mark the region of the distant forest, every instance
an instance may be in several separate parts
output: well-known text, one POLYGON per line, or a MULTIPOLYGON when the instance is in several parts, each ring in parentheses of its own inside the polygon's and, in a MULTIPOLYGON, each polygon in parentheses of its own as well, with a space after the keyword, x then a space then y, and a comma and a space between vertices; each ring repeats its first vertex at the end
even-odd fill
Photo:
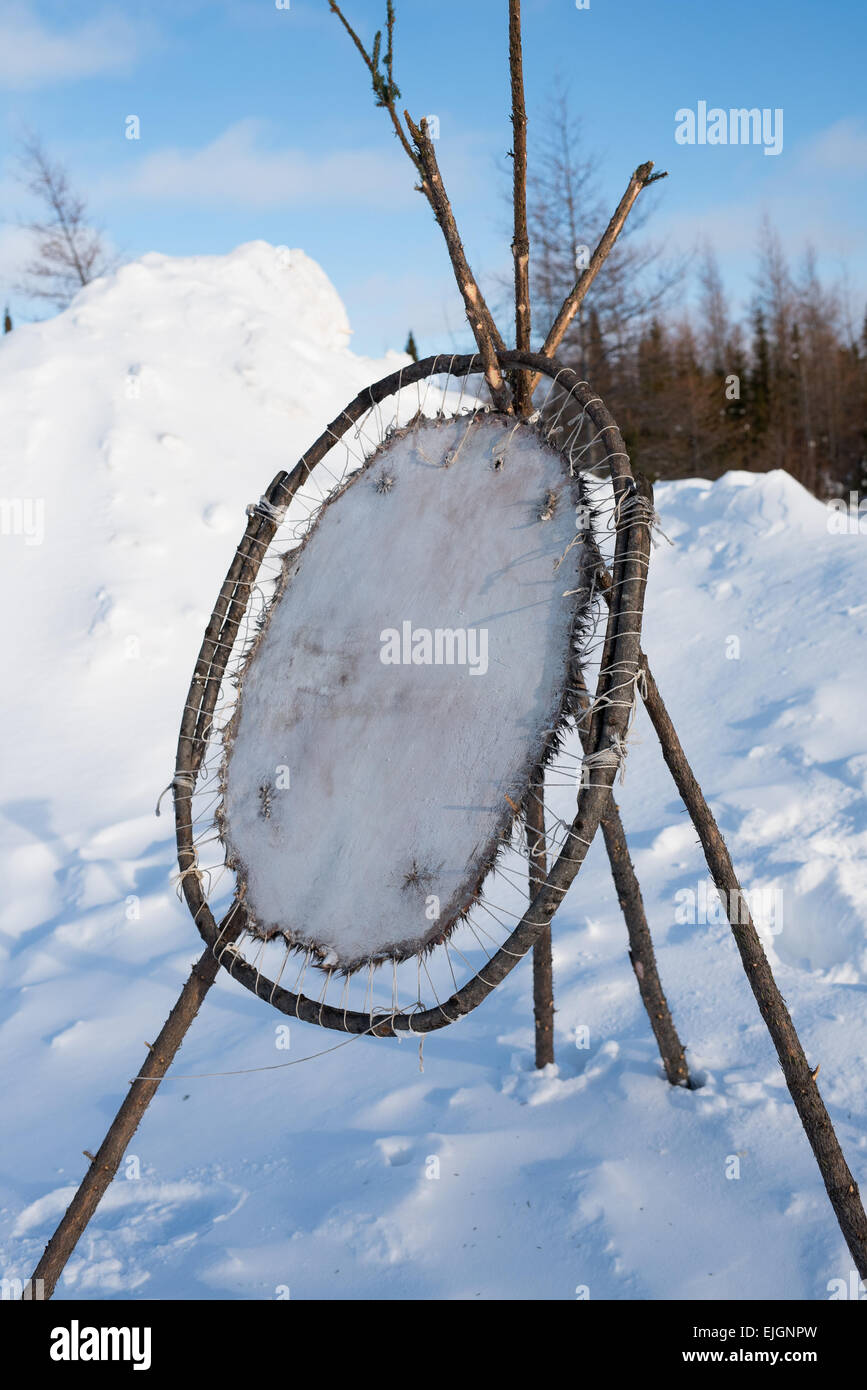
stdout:
MULTIPOLYGON (((713 252, 708 247, 688 265, 672 263, 647 237, 648 212, 640 206, 586 299, 558 354, 603 396, 621 426, 633 463, 653 479, 697 476, 713 479, 729 469, 763 471, 782 467, 820 498, 867 491, 867 317, 851 324, 846 289, 821 283, 815 254, 807 247, 799 264, 792 265, 770 220, 758 229, 753 300, 743 322, 733 319, 713 252), (698 282, 697 307, 687 313, 676 307, 691 279, 698 282)), ((554 97, 531 162, 530 221, 534 324, 543 334, 576 277, 576 250, 595 245, 610 213, 596 194, 596 168, 580 155, 580 128, 570 117, 565 95, 554 97)))

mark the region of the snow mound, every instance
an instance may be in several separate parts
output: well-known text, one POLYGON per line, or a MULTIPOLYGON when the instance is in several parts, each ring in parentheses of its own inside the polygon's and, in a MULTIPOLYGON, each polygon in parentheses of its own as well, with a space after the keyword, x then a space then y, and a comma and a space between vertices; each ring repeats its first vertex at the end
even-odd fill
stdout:
MULTIPOLYGON (((557 1069, 532 1075, 531 968, 520 966, 469 1019, 426 1040, 422 1074, 416 1047, 362 1037, 290 1070, 256 1070, 299 1059, 334 1041, 278 1014, 222 976, 138 1132, 129 1158, 69 1267, 57 1296, 192 1298, 371 1298, 572 1299, 580 1285, 595 1298, 822 1299, 852 1268, 727 928, 707 910, 707 873, 642 710, 638 710, 620 803, 670 1003, 701 1090, 667 1088, 628 961, 623 923, 599 841, 554 921, 557 1069), (728 1181, 729 1156, 738 1156, 742 1181, 728 1181)), ((179 715, 203 629, 249 503, 278 469, 292 464, 353 394, 404 359, 364 361, 347 347, 345 316, 327 279, 308 258, 255 243, 226 257, 148 258, 87 289, 65 314, 0 340, 0 446, 5 662, 0 827, 2 1005, 0 1027, 6 1082, 0 1169, 0 1270, 26 1279, 120 1099, 201 944, 169 885, 175 859, 170 818, 153 819, 155 797, 171 776, 179 715)), ((829 533, 826 509, 782 473, 659 485, 656 502, 668 537, 652 555, 644 646, 683 742, 723 827, 745 887, 783 895, 764 933, 781 984, 856 1178, 867 1191, 867 875, 867 744, 858 704, 867 682, 867 554, 864 537, 829 533)), ((505 915, 522 911, 522 872, 501 879, 496 905, 505 915)), ((575 791, 551 778, 553 811, 571 821, 575 791)))
MULTIPOLYGON (((53 831, 73 836, 68 847, 114 820, 140 814, 164 772, 170 776, 186 677, 204 630, 205 610, 217 592, 244 521, 244 510, 280 468, 291 467, 328 421, 362 387, 408 360, 397 353, 375 362, 352 354, 345 310, 322 269, 303 253, 254 242, 224 256, 176 258, 152 254, 85 288, 59 318, 15 330, 0 343, 0 410, 4 419, 1 494, 13 504, 12 533, 3 537, 0 559, 5 592, 17 595, 7 614, 9 648, 28 655, 8 672, 4 697, 15 718, 6 728, 6 795, 51 806, 53 831)), ((44 840, 48 827, 42 819, 30 829, 44 840)))

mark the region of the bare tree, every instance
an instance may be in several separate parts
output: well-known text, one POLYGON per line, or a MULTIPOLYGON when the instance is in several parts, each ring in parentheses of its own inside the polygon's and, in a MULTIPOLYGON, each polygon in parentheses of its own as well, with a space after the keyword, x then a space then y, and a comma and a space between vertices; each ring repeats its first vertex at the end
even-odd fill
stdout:
POLYGON ((715 252, 709 241, 704 243, 698 273, 700 289, 699 310, 702 327, 701 342, 705 359, 714 373, 721 375, 725 373, 731 328, 726 293, 715 252))
POLYGON ((112 260, 107 251, 102 233, 90 221, 85 200, 72 189, 66 169, 62 164, 50 158, 40 138, 28 132, 19 143, 18 179, 37 202, 42 215, 22 224, 33 237, 34 251, 24 270, 18 289, 32 299, 44 300, 59 308, 65 308, 80 289, 112 268, 112 260))

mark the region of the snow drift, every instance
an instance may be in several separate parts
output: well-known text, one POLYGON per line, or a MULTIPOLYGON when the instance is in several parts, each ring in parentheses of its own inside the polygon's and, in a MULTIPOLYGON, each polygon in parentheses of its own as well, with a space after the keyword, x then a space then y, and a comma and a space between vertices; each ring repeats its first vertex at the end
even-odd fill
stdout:
MULTIPOLYGON (((217 984, 56 1295, 269 1298, 289 1286, 292 1298, 572 1298, 583 1287, 595 1298, 823 1298, 850 1263, 725 924, 708 901, 704 864, 642 711, 638 714, 620 800, 668 993, 700 1091, 665 1086, 626 956, 625 930, 598 843, 554 923, 558 1067, 533 1073, 529 965, 517 970, 474 1015, 426 1042, 423 1074, 415 1047, 365 1038, 288 1070, 255 1070, 323 1051, 334 1039, 281 1018, 225 977, 217 984)), ((58 319, 17 330, 0 343, 5 680, 0 814, 2 1025, 6 1115, 0 1169, 0 1273, 26 1277, 101 1136, 200 943, 171 886, 174 858, 170 821, 153 819, 154 800, 171 775, 179 711, 208 611, 248 504, 278 468, 290 466, 347 399, 404 359, 364 360, 351 353, 345 312, 323 272, 302 253, 255 243, 224 257, 147 258, 86 289, 58 319)), ((781 892, 782 911, 764 925, 765 941, 854 1173, 867 1182, 867 855, 867 742, 859 712, 867 676, 864 538, 828 533, 825 509, 784 473, 660 485, 656 500, 669 538, 652 556, 645 634, 652 667, 749 889, 781 892)), ((553 788, 554 809, 570 819, 574 788, 553 788)), ((501 907, 515 908, 519 894, 502 884, 501 907)))

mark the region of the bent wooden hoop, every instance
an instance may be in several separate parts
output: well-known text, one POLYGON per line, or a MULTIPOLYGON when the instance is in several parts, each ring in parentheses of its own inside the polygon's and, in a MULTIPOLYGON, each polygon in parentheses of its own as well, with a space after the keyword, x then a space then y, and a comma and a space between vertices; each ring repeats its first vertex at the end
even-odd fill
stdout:
POLYGON ((374 406, 409 385, 435 375, 465 376, 482 370, 479 355, 433 356, 401 369, 364 390, 331 423, 291 471, 278 473, 251 514, 207 627, 187 697, 179 736, 173 789, 179 866, 184 896, 203 939, 234 978, 283 1013, 337 1031, 393 1037, 399 1033, 428 1033, 448 1025, 477 1007, 526 954, 550 921, 581 867, 605 809, 618 769, 639 676, 641 620, 649 554, 652 505, 648 487, 636 485, 619 428, 600 398, 571 369, 536 353, 499 352, 500 369, 529 368, 544 376, 577 401, 609 445, 608 458, 615 500, 616 534, 610 605, 590 736, 589 754, 594 760, 593 782, 580 788, 576 813, 558 856, 518 925, 481 971, 442 1003, 417 1013, 344 1010, 286 990, 251 966, 233 944, 244 929, 244 906, 237 898, 218 925, 203 891, 193 836, 192 796, 201 767, 223 677, 262 561, 279 524, 279 515, 337 441, 374 406))

